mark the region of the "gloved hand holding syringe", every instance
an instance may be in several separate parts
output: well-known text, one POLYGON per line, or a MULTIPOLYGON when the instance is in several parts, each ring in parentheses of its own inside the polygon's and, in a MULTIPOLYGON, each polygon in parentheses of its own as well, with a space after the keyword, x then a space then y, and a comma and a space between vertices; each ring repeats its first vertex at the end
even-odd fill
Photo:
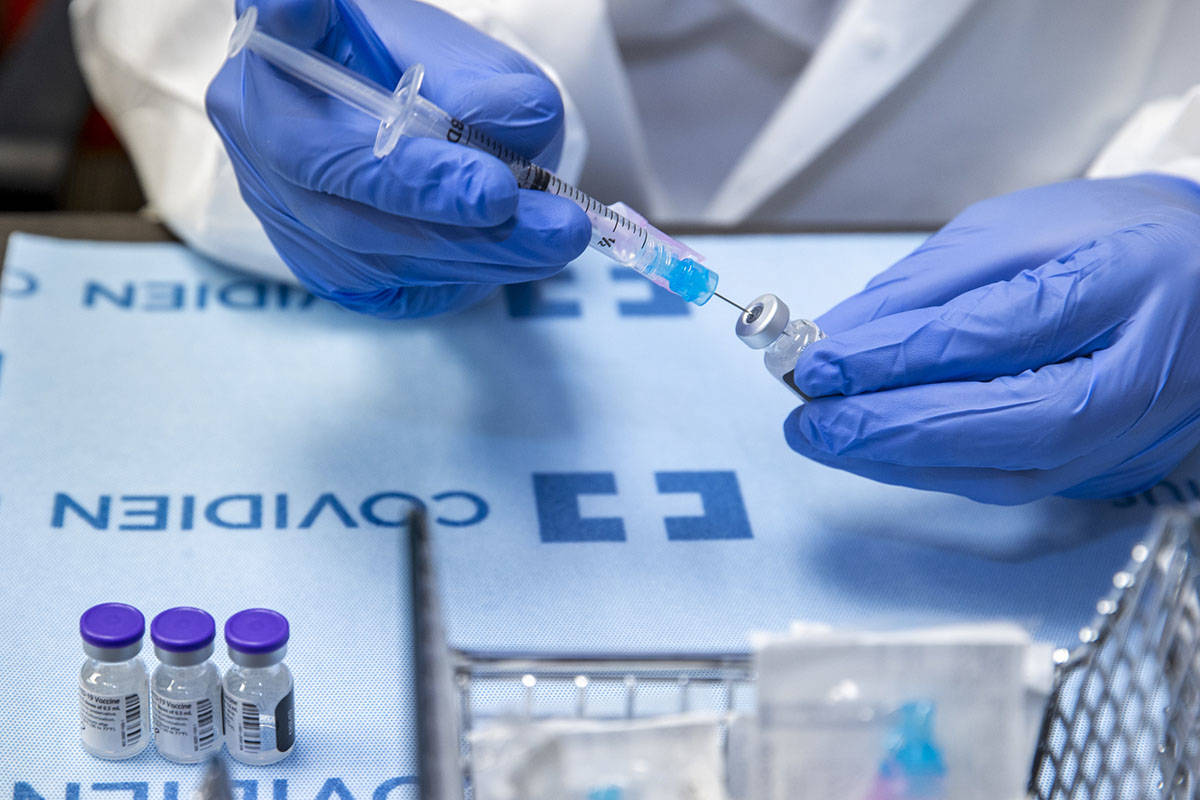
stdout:
POLYGON ((230 59, 246 48, 286 73, 380 120, 373 153, 381 159, 393 151, 401 136, 419 136, 460 143, 493 155, 509 166, 520 188, 542 191, 570 200, 585 212, 591 224, 591 247, 609 258, 636 271, 658 285, 696 305, 704 305, 713 295, 741 310, 736 333, 752 348, 767 348, 765 359, 768 370, 799 394, 789 378, 797 356, 807 345, 823 336, 816 326, 805 320, 789 321, 787 307, 773 295, 763 295, 744 308, 716 292, 718 274, 704 266, 699 254, 650 225, 640 215, 622 204, 606 205, 472 127, 455 118, 419 94, 425 68, 420 64, 409 65, 392 93, 350 69, 318 53, 297 48, 257 29, 257 9, 251 5, 239 18, 229 44, 230 59))

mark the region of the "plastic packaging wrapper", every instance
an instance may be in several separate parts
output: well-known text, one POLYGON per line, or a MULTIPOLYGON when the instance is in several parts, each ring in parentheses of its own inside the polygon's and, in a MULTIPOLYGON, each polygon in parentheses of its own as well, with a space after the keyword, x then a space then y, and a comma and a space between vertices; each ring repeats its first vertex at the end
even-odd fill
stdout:
POLYGON ((991 800, 1022 797, 1036 729, 1027 702, 1030 663, 1050 664, 1050 647, 1032 644, 1026 631, 1015 625, 989 624, 886 633, 852 633, 808 628, 786 636, 763 636, 757 652, 759 741, 753 768, 760 789, 759 800, 803 800, 833 797, 860 800, 920 797, 991 800))
POLYGON ((644 720, 609 721, 574 719, 538 721, 493 722, 479 729, 471 738, 474 800, 725 800, 719 718, 708 714, 687 714, 644 720))

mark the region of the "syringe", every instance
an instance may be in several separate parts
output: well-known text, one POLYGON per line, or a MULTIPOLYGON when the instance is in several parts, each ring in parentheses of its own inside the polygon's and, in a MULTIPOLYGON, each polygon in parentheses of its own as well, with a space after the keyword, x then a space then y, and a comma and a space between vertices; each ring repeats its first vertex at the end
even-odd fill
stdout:
POLYGON ((730 302, 716 292, 718 274, 702 265, 702 256, 648 224, 643 218, 621 203, 618 209, 602 203, 486 135, 460 121, 418 94, 425 70, 420 63, 408 66, 394 92, 390 92, 346 67, 318 53, 297 48, 257 29, 257 8, 251 5, 239 18, 229 44, 228 56, 232 58, 246 47, 286 73, 345 102, 381 121, 373 148, 376 156, 382 158, 392 151, 402 135, 427 137, 465 144, 499 158, 509 166, 520 187, 547 192, 571 200, 589 216, 592 232, 590 247, 696 305, 704 305, 713 295, 730 302))

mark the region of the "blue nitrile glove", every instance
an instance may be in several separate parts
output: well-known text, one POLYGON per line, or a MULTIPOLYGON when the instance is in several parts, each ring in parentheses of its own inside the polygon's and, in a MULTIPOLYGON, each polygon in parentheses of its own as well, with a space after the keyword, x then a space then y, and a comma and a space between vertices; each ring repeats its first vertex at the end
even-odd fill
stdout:
MULTIPOLYGON (((312 292, 358 311, 384 317, 423 316, 461 307, 485 297, 495 285, 548 277, 584 250, 590 238, 589 220, 569 201, 539 192, 518 189, 512 174, 500 160, 457 144, 421 138, 403 138, 392 153, 379 160, 372 153, 378 123, 366 115, 288 77, 248 50, 225 65, 208 89, 208 112, 230 155, 243 196, 287 265, 312 292)), ((238 13, 255 3, 261 29, 297 46, 316 49, 392 90, 406 66, 422 61, 427 71, 421 94, 527 157, 557 158, 563 119, 562 102, 554 85, 527 59, 445 12, 411 0, 237 0, 238 13)))
POLYGON ((917 249, 817 321, 830 337, 809 347, 798 360, 794 380, 814 400, 789 416, 784 430, 791 447, 819 462, 889 483, 954 493, 991 503, 1016 504, 1053 494, 1091 498, 1125 495, 1155 484, 1200 443, 1200 185, 1160 174, 1120 179, 1073 181, 1015 193, 975 204, 917 249))

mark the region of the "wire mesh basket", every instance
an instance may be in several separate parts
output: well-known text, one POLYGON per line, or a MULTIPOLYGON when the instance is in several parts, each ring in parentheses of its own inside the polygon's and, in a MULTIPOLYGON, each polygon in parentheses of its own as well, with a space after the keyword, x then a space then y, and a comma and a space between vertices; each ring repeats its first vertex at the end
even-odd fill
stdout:
POLYGON ((1059 663, 1055 685, 1044 716, 1030 780, 1029 794, 1037 800, 1120 800, 1150 798, 1189 800, 1200 798, 1198 724, 1200 717, 1200 606, 1197 600, 1197 580, 1200 570, 1196 555, 1200 540, 1200 518, 1194 509, 1169 512, 1160 518, 1149 538, 1134 548, 1129 565, 1114 576, 1112 593, 1098 603, 1096 620, 1080 632, 1081 643, 1075 650, 1055 652, 1059 663))
POLYGON ((487 717, 520 715, 528 719, 573 717, 597 719, 624 719, 700 710, 729 712, 753 708, 753 682, 751 659, 747 654, 690 655, 606 655, 602 657, 539 654, 519 655, 455 651, 452 658, 463 731, 468 731, 487 717))
MULTIPOLYGON (((1029 800, 1200 800, 1200 560, 1200 506, 1166 512, 1156 522, 1149 536, 1133 549, 1128 566, 1114 576, 1112 592, 1097 604, 1097 617, 1080 632, 1080 646, 1055 652, 1057 667, 1053 690, 1045 709, 1028 786, 1029 800)), ((491 717, 625 719, 690 711, 721 711, 730 719, 754 708, 754 667, 750 655, 595 656, 495 654, 447 649, 439 619, 424 520, 415 519, 411 544, 414 649, 417 659, 421 800, 470 798, 470 732, 491 717)))
POLYGON ((735 712, 754 710, 754 676, 751 656, 744 653, 714 654, 640 654, 592 656, 588 655, 502 654, 454 650, 451 655, 459 713, 458 724, 466 797, 471 797, 471 732, 490 721, 518 718, 528 721, 573 717, 593 720, 638 719, 698 711, 723 713, 728 721, 735 712))

